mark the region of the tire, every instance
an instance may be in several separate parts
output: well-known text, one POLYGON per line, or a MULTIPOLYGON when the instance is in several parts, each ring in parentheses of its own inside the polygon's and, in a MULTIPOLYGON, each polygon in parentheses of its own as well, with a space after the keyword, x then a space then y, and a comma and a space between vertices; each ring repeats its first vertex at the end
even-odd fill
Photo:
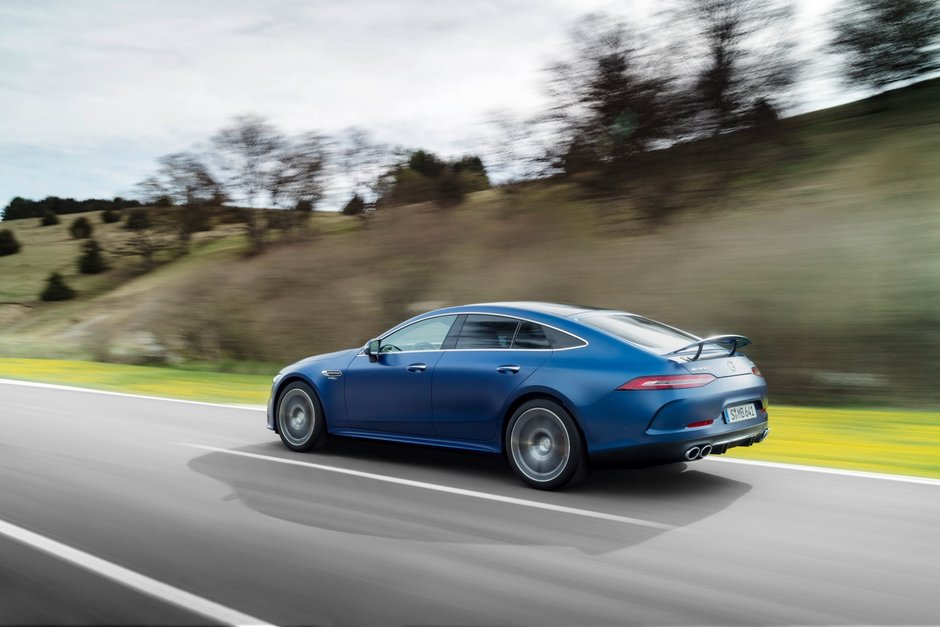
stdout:
POLYGON ((588 468, 582 436, 571 415, 559 404, 546 399, 535 399, 520 406, 513 414, 506 427, 505 444, 507 459, 514 472, 530 487, 545 490, 553 490, 579 482, 587 476, 588 468))
POLYGON ((295 381, 286 386, 279 395, 276 407, 276 417, 279 436, 286 447, 295 451, 307 451, 315 447, 321 441, 324 430, 324 417, 318 398, 311 388, 306 383, 295 381))

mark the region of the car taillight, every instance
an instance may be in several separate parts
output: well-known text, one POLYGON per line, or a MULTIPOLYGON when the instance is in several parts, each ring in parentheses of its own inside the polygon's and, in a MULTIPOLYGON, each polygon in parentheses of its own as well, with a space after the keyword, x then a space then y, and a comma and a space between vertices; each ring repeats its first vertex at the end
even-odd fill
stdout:
POLYGON ((757 376, 763 377, 763 376, 759 368, 755 365, 756 366, 752 366, 751 373, 757 376))
POLYGON ((651 376, 638 377, 620 386, 618 390, 632 391, 633 390, 662 390, 696 388, 704 386, 710 383, 716 379, 715 375, 707 374, 691 374, 689 375, 673 375, 651 376))

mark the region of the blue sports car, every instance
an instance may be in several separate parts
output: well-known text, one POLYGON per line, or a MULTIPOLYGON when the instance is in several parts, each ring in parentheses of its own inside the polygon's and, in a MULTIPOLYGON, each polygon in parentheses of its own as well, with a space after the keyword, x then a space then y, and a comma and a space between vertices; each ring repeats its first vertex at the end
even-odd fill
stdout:
POLYGON ((582 479, 592 466, 640 466, 694 460, 763 441, 768 436, 767 387, 758 367, 738 351, 751 341, 737 334, 702 338, 644 317, 619 311, 546 303, 517 302, 468 305, 437 310, 411 318, 358 348, 306 358, 282 370, 274 379, 267 414, 267 427, 275 431, 290 450, 307 451, 321 442, 326 434, 447 447, 505 455, 514 472, 531 487, 553 490, 582 479))

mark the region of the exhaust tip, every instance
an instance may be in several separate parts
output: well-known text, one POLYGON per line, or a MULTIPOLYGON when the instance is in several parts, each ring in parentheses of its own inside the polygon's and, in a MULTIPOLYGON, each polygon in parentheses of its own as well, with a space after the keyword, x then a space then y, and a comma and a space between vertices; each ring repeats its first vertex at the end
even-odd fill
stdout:
POLYGON ((707 444, 700 448, 700 458, 704 458, 708 456, 712 451, 712 446, 708 444, 707 444))
POLYGON ((769 428, 765 428, 759 435, 756 439, 756 442, 759 443, 763 441, 768 437, 769 433, 769 428))
POLYGON ((695 460, 699 457, 701 450, 699 447, 695 446, 686 451, 685 455, 685 459, 689 461, 695 460))

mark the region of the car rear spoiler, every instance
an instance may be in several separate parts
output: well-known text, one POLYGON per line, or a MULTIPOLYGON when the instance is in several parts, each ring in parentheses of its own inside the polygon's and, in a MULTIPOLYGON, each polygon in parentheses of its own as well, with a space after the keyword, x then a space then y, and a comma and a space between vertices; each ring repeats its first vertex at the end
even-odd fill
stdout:
POLYGON ((724 346, 730 346, 730 351, 727 356, 734 356, 737 350, 752 343, 750 339, 741 335, 716 335, 689 344, 681 348, 665 354, 670 355, 679 354, 697 348, 695 355, 690 360, 698 360, 702 353, 704 345, 709 344, 716 344, 724 346))

